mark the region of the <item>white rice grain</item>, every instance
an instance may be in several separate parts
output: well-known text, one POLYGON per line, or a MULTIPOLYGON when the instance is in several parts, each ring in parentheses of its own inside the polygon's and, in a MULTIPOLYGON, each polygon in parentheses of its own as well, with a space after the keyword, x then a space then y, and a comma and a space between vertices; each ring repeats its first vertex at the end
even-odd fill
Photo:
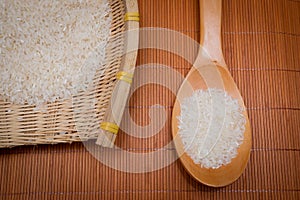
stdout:
POLYGON ((179 122, 179 134, 183 143, 185 152, 191 157, 195 164, 201 164, 202 167, 215 169, 228 164, 237 156, 237 150, 243 141, 246 121, 243 113, 244 109, 238 103, 238 101, 230 96, 222 90, 210 88, 206 90, 198 90, 193 92, 192 96, 185 98, 181 104, 181 112, 178 118, 179 122))
POLYGON ((56 0, 28 0, 24 1, 18 0, 13 1, 9 0, 2 0, 0 6, 0 53, 1 57, 0 64, 0 98, 18 104, 41 104, 47 102, 53 102, 59 99, 65 99, 77 94, 81 91, 86 91, 91 85, 95 74, 98 68, 105 63, 105 48, 109 39, 111 19, 110 8, 107 0, 89 0, 85 1, 75 0, 68 0, 64 1, 56 0))

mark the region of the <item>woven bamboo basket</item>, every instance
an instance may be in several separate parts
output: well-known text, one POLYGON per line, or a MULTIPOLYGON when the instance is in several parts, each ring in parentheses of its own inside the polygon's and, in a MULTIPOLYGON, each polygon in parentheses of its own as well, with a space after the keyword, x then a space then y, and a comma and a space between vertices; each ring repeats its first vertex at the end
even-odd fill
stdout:
POLYGON ((96 139, 101 131, 109 132, 109 129, 101 130, 101 123, 105 122, 119 126, 124 108, 128 97, 130 85, 127 81, 123 81, 116 75, 121 72, 119 71, 133 75, 137 55, 138 39, 138 31, 131 31, 133 29, 138 29, 139 25, 138 20, 138 8, 136 0, 109 0, 112 18, 110 38, 106 50, 106 65, 100 66, 93 80, 93 87, 68 99, 46 104, 40 108, 34 105, 17 105, 0 99, 0 148, 12 147, 22 145, 69 143, 79 141, 85 141, 91 139, 96 139), (110 108, 114 108, 118 110, 118 117, 110 113, 115 109, 110 108), (129 47, 132 51, 128 53, 128 43, 133 44, 129 47), (112 94, 114 94, 114 101, 111 101, 112 94), (123 33, 130 31, 128 34, 123 33))

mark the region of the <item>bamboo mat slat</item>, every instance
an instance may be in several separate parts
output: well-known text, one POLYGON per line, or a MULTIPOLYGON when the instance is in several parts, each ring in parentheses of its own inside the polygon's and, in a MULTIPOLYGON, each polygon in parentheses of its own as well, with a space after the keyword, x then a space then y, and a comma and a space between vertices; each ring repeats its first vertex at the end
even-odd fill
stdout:
MULTIPOLYGON (((252 128, 253 143, 249 163, 245 171, 237 181, 227 187, 216 189, 207 187, 199 183, 187 174, 179 160, 161 169, 146 173, 127 173, 112 169, 95 159, 81 143, 19 147, 0 150, 0 199, 300 199, 300 125, 300 0, 224 0, 223 7, 222 30, 223 50, 228 67, 244 98, 252 128)), ((126 130, 120 131, 115 144, 127 152, 138 153, 147 153, 156 151, 161 148, 166 161, 176 155, 173 145, 166 149, 165 145, 172 140, 171 133, 171 116, 175 94, 165 87, 155 84, 146 84, 133 91, 126 107, 127 113, 124 117, 121 128, 126 130), (155 129, 150 125, 159 123, 166 120, 154 136, 146 137, 155 129), (139 128, 130 123, 130 119, 137 124, 139 128)), ((158 27, 171 29, 186 35, 199 42, 199 5, 197 0, 154 0, 148 1, 140 0, 139 4, 141 23, 141 27, 158 27)), ((162 50, 152 49, 143 49, 139 51, 137 69, 132 86, 139 86, 141 80, 145 78, 144 64, 157 63, 170 67, 180 75, 185 76, 192 65, 179 56, 162 50)), ((130 162, 130 157, 118 155, 117 149, 107 149, 95 147, 96 154, 106 158, 115 154, 116 161, 130 162)), ((174 87, 181 81, 174 74, 167 76, 158 70, 153 70, 152 77, 168 79, 174 87)), ((196 57, 198 48, 185 49, 191 57, 196 57)), ((150 168, 156 164, 142 157, 140 161, 150 168)), ((155 69, 155 65, 149 67, 155 69)))

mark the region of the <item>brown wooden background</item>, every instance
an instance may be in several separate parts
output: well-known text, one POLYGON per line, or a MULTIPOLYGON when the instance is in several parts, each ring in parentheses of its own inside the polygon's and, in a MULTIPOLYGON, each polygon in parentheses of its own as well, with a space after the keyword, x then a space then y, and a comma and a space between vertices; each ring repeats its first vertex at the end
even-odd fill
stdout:
MULTIPOLYGON (((244 98, 252 126, 253 142, 250 161, 243 175, 233 184, 223 188, 216 189, 207 187, 195 181, 187 174, 178 160, 167 167, 156 171, 137 174, 121 172, 106 166, 94 158, 81 143, 22 147, 0 150, 0 199, 203 199, 300 199, 300 121, 300 0, 224 0, 223 4, 222 35, 225 58, 229 68, 244 98)), ((139 139, 120 132, 116 144, 125 150, 138 153, 153 151, 163 147, 171 138, 170 118, 175 97, 170 91, 159 85, 149 84, 138 89, 131 98, 127 106, 134 121, 140 125, 146 125, 150 123, 149 112, 153 104, 159 104, 166 109, 167 122, 161 131, 156 135, 147 139, 139 139)), ((199 41, 199 12, 197 0, 139 0, 142 27, 160 27, 172 29, 185 34, 199 41)), ((177 56, 163 51, 153 50, 141 50, 139 54, 138 65, 150 63, 160 63, 170 66, 181 74, 186 75, 191 65, 177 56)), ((116 150, 108 150, 99 148, 99 153, 113 155, 116 150)), ((135 85, 141 77, 141 71, 135 74, 135 85)), ((190 55, 196 55, 198 49, 189 49, 190 55)), ((123 126, 130 120, 126 116, 123 121, 123 126)), ((164 149, 175 154, 175 148, 164 149)), ((165 77, 178 84, 172 77, 165 77)), ((154 120, 159 120, 161 116, 155 116, 154 120)), ((160 76, 159 72, 150 76, 160 76)))

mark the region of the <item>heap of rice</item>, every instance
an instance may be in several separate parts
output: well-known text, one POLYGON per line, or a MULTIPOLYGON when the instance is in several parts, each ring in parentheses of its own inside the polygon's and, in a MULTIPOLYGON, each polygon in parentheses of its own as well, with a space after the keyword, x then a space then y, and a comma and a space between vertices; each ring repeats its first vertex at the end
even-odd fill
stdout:
POLYGON ((211 88, 206 90, 198 90, 193 92, 192 96, 185 98, 181 104, 181 112, 178 118, 179 122, 179 134, 183 143, 185 152, 191 157, 195 164, 201 164, 202 167, 216 169, 231 162, 232 159, 237 156, 237 150, 243 141, 246 121, 243 113, 244 109, 239 105, 237 100, 228 95, 225 91, 218 89, 213 89, 211 88))
POLYGON ((85 1, 79 0, 28 0, 24 1, 20 0, 5 0, 0 2, 0 53, 1 57, 0 66, 0 99, 19 104, 41 104, 47 102, 53 102, 59 99, 69 98, 81 91, 86 91, 92 84, 94 76, 99 66, 103 66, 105 62, 105 48, 109 39, 111 19, 110 12, 110 8, 107 0, 89 0, 85 1))

